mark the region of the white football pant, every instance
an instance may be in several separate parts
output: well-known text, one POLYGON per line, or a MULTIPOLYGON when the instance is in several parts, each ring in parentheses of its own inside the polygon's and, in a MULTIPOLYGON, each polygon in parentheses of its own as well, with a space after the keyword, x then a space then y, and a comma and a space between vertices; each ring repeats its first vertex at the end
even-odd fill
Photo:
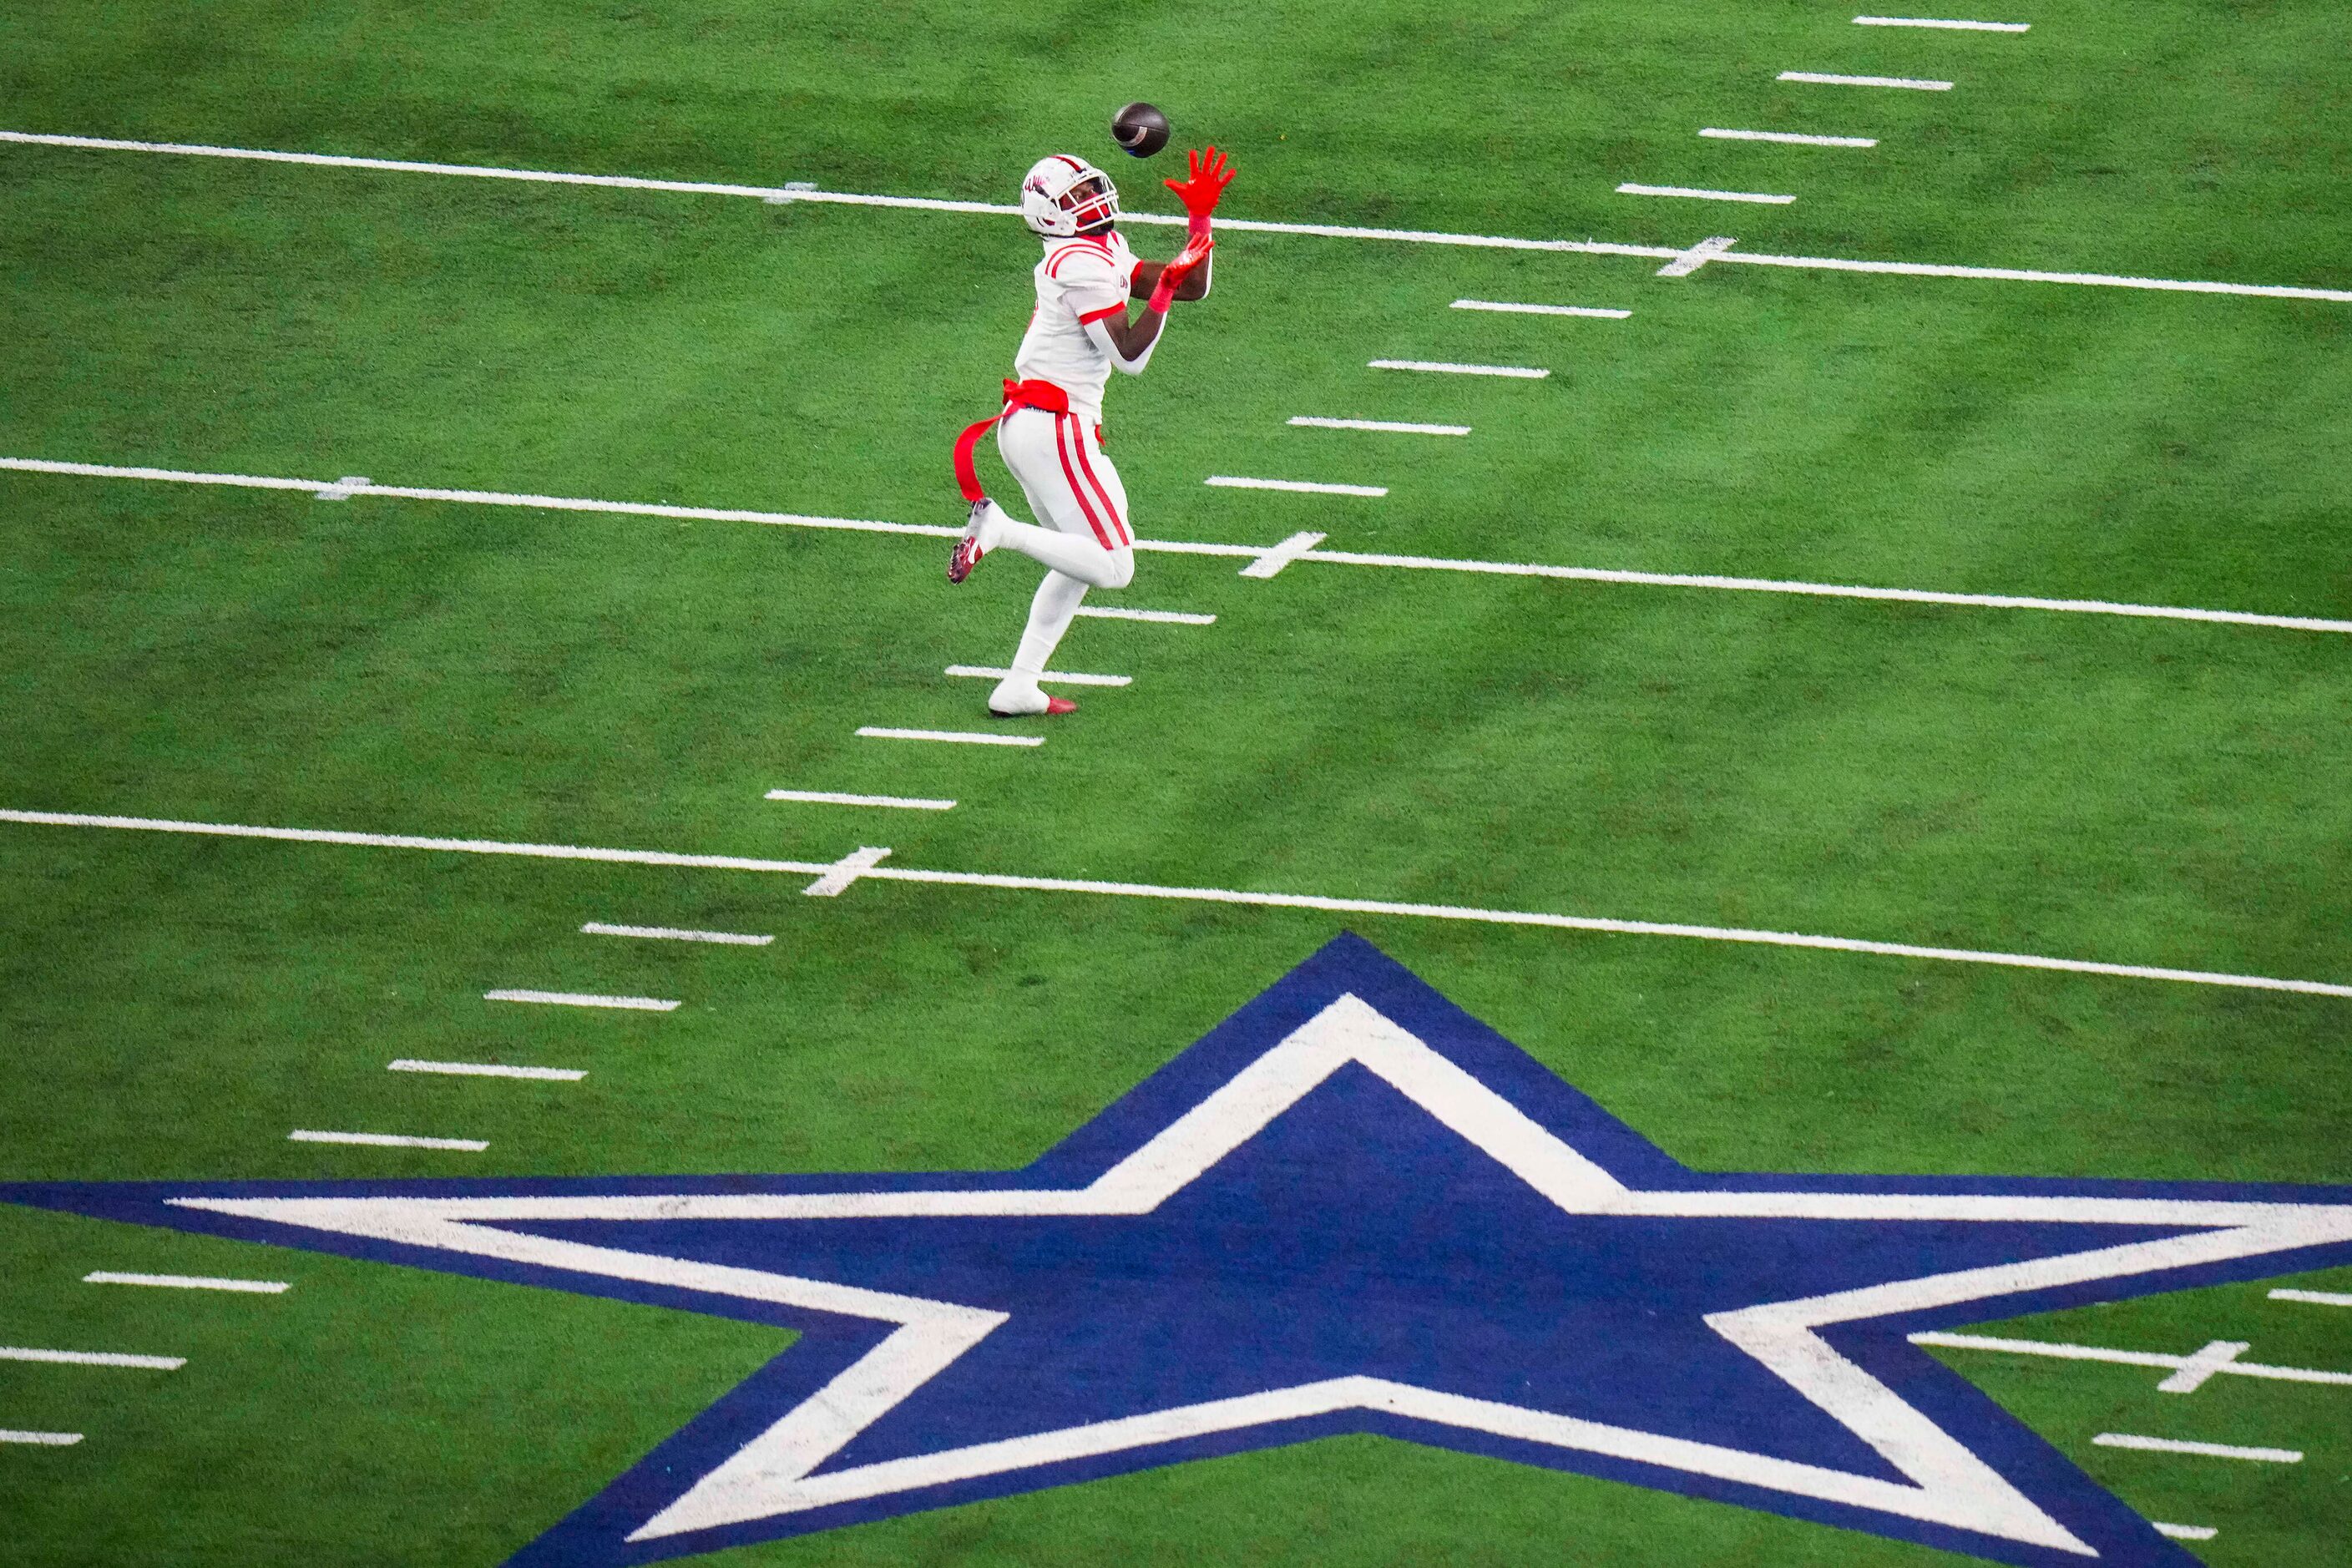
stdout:
POLYGON ((1023 489, 1033 512, 1051 526, 1023 524, 992 505, 981 539, 983 550, 1009 548, 1050 568, 1034 598, 1028 620, 1007 679, 991 697, 990 707, 1003 712, 1042 711, 1045 701, 1036 683, 1090 586, 1116 589, 1126 587, 1133 575, 1133 541, 1123 483, 1101 447, 1094 426, 1079 416, 1026 407, 1014 410, 997 426, 998 450, 1023 489))

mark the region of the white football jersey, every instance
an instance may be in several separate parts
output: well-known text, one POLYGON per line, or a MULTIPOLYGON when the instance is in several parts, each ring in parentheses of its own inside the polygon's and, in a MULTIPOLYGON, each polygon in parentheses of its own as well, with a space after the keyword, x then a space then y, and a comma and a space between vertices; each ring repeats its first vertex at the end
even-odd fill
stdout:
POLYGON ((1044 257, 1034 269, 1036 310, 1014 358, 1016 378, 1051 381, 1067 394, 1072 410, 1091 423, 1100 423, 1103 393, 1112 367, 1109 356, 1085 331, 1085 323, 1127 309, 1132 277, 1140 261, 1116 230, 1108 235, 1046 240, 1044 257))

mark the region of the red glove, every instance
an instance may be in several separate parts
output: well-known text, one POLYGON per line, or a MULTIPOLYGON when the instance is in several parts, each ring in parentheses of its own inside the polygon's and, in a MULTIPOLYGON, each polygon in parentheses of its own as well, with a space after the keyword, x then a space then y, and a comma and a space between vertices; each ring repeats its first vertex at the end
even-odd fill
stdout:
POLYGON ((1203 153, 1198 149, 1189 151, 1189 175, 1183 180, 1170 179, 1162 182, 1177 195, 1190 216, 1189 233, 1195 240, 1208 234, 1210 216, 1234 174, 1223 155, 1213 144, 1203 153))
MULTIPOLYGON (((1190 240, 1177 257, 1163 266, 1147 305, 1150 310, 1163 314, 1168 310, 1176 289, 1192 271, 1205 260, 1214 247, 1214 241, 1204 234, 1190 240)), ((1205 224, 1205 214, 1198 220, 1205 224)))

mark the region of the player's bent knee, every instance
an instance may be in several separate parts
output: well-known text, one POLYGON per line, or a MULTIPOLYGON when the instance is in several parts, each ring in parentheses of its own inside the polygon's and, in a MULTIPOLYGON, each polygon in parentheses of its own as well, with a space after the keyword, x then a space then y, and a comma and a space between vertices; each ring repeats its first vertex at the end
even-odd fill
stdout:
POLYGON ((1110 552, 1107 569, 1098 585, 1109 591, 1126 588, 1132 581, 1134 566, 1132 550, 1127 547, 1121 547, 1110 552))

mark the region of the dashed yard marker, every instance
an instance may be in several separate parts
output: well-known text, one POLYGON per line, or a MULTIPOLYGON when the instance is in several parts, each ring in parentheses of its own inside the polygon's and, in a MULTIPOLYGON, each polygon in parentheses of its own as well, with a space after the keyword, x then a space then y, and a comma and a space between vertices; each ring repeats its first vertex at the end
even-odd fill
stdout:
POLYGON ((55 1447, 69 1447, 83 1442, 83 1434, 6 1429, 0 1429, 0 1444, 12 1444, 55 1447))
POLYGON ((1549 377, 1550 370, 1543 368, 1517 367, 1439 362, 1382 359, 1368 362, 1369 368, 1426 373, 1474 375, 1539 380, 1549 377))
MULTIPOLYGON (((1108 688, 1118 688, 1129 685, 1132 678, 1119 675, 1046 670, 1036 676, 1038 682, 1108 688)), ((1005 668, 953 665, 945 668, 944 674, 955 678, 1003 679, 1013 673, 1005 668)))
POLYGON ((580 1081, 586 1076, 585 1070, 517 1065, 457 1062, 403 1058, 387 1063, 387 1071, 459 1076, 488 1077, 551 1081, 580 1081))
POLYGON ((1795 71, 1783 71, 1776 79, 1788 82, 1941 91, 1952 89, 1954 83, 1944 80, 1795 71))
MULTIPOLYGON (((1111 606, 1082 605, 1075 613, 1081 617, 1126 620, 1150 623, 1193 626, 1214 625, 1218 617, 1213 614, 1163 611, 1111 606)), ((1290 423, 1298 424, 1300 420, 1293 419, 1290 423)))
POLYGON ((1045 744, 1042 736, 998 734, 872 726, 862 726, 855 732, 861 737, 938 742, 1020 747, 1036 747, 1045 744))
POLYGON ((1881 26, 2020 33, 2029 30, 2030 24, 1989 22, 1968 20, 1914 18, 1859 16, 1853 19, 1854 25, 1881 26))
POLYGON ((1312 416, 1292 416, 1286 422, 1291 426, 1456 437, 1471 434, 1471 426, 1461 426, 1312 416))
POLYGON ((318 1143, 429 1149, 477 1152, 486 1151, 488 1145, 486 1142, 475 1140, 375 1133, 308 1130, 296 1130, 288 1135, 288 1141, 318 1143))
POLYGON ((1276 479, 1232 476, 1211 476, 1202 481, 1209 487, 1261 489, 1305 493, 1328 494, 1375 498, 1388 495, 1387 488, 1348 484, 1276 479))
POLYGON ((635 996, 567 993, 526 989, 502 988, 484 992, 484 1000, 509 1003, 570 1006, 583 1008, 658 1012, 667 1013, 675 1010, 682 1004, 677 1000, 635 996))
POLYGON ((203 1289, 236 1293, 277 1294, 290 1289, 290 1282, 244 1279, 109 1271, 100 1270, 84 1275, 83 1281, 88 1283, 188 1289, 203 1289))
POLYGON ((591 921, 580 928, 582 933, 642 939, 676 941, 730 945, 761 946, 772 944, 775 940, 772 934, 736 933, 688 929, 613 924, 591 921))
POLYGON ((2216 1375, 2225 1374, 2265 1380, 2352 1386, 2352 1373, 2347 1373, 2240 1362, 2236 1358, 2251 1347, 2248 1342, 2214 1341, 2189 1356, 2056 1342, 1944 1332, 1921 1332, 1908 1336, 1914 1344, 2167 1369, 2170 1374, 2157 1385, 2160 1393, 2181 1394, 2192 1393, 2216 1375))
POLYGON ((2336 1307, 2352 1308, 2352 1294, 2282 1288, 2268 1290, 2268 1299, 2336 1307))
POLYGON ((887 847, 861 847, 826 868, 817 879, 803 889, 804 895, 814 897, 835 897, 875 869, 892 852, 887 847))
POLYGON ((2095 1446, 2144 1451, 2173 1453, 2252 1462, 2292 1464, 2303 1462, 2304 1453, 2298 1450, 2263 1447, 2248 1447, 2117 1433, 2101 1433, 2093 1439, 2095 1446))
POLYGON ((1327 537, 1323 532, 1301 531, 1259 554, 1238 573, 1243 578, 1269 579, 1278 574, 1290 563, 1305 555, 1327 537))
POLYGON ((1703 138, 1801 145, 1861 148, 1873 148, 1878 144, 1875 138, 1716 128, 1703 128, 1696 133, 1703 138))
POLYGON ((892 796, 834 792, 774 789, 766 792, 764 798, 772 801, 935 811, 952 810, 958 803, 954 799, 892 796))
MULTIPOLYGON (((1175 886, 877 865, 863 874, 876 879, 983 889, 1365 914, 1457 922, 1705 941, 2352 999, 2352 984, 2189 969, 1769 930, 1265 890, 1175 886)), ((548 845, 0 808, 0 822, 390 848, 824 877, 843 865, 660 850, 548 845)))
POLYGON ((1736 192, 1699 188, 1644 184, 1628 182, 1616 186, 1618 194, 1678 198, 1697 199, 1765 205, 1790 205, 1797 199, 1793 195, 1781 195, 1736 192))
POLYGON ((116 1352, 94 1352, 9 1346, 0 1346, 0 1361, 5 1361, 171 1371, 185 1365, 185 1358, 181 1357, 116 1352))
POLYGON ((1538 303, 1510 302, 1462 299, 1452 302, 1451 309, 1501 313, 1529 314, 1616 320, 1629 319, 1633 312, 1629 310, 1538 303))

